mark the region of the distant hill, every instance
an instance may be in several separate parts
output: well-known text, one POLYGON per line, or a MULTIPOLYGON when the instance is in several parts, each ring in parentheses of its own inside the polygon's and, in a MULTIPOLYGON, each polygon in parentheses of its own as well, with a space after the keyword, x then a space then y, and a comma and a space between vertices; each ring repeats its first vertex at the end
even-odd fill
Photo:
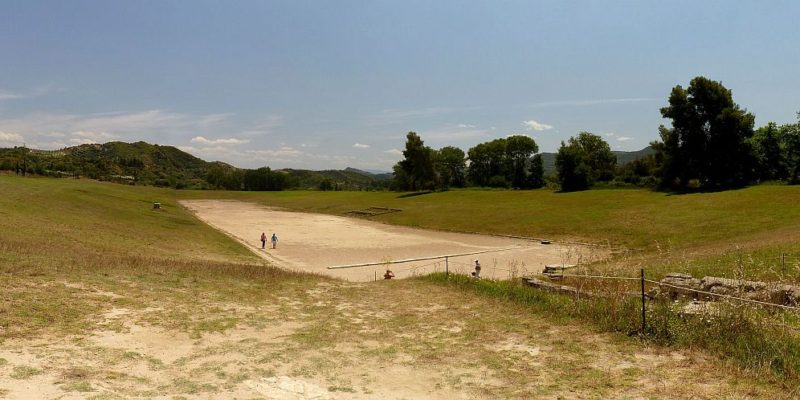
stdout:
POLYGON ((392 174, 387 174, 377 175, 364 171, 353 168, 347 168, 344 170, 323 170, 319 171, 296 169, 283 169, 279 171, 287 173, 291 178, 296 179, 296 187, 302 189, 318 189, 325 179, 332 184, 335 189, 344 190, 379 189, 388 187, 392 174))
MULTIPOLYGON (((86 144, 52 151, 18 148, 0 148, 0 170, 16 170, 24 166, 28 172, 42 175, 65 176, 85 176, 90 178, 128 183, 185 188, 214 188, 208 182, 209 169, 229 171, 235 175, 246 171, 218 161, 208 162, 174 147, 140 142, 135 143, 113 142, 102 144, 86 144)), ((334 190, 371 190, 388 188, 393 175, 387 172, 376 173, 353 168, 341 170, 327 170, 317 171, 301 169, 285 169, 277 170, 287 175, 286 188, 319 189, 323 183, 334 190)), ((614 151, 620 166, 653 153, 653 149, 649 146, 641 150, 630 152, 614 151)), ((555 153, 542 153, 545 175, 552 175, 555 171, 555 153)))
POLYGON ((617 157, 617 164, 620 166, 634 161, 655 153, 655 150, 649 146, 637 151, 628 152, 620 151, 612 151, 617 157))
POLYGON ((0 149, 0 168, 14 170, 22 159, 29 172, 45 175, 60 175, 85 176, 96 179, 133 182, 166 186, 177 186, 180 181, 182 186, 202 186, 210 163, 182 151, 172 146, 164 146, 139 142, 134 143, 116 142, 110 142, 103 144, 87 144, 51 151, 18 148, 10 149, 0 149))
MULTIPOLYGON (((613 151, 611 152, 617 156, 617 165, 620 166, 642 158, 654 153, 653 148, 649 146, 640 150, 628 152, 624 151, 613 151)), ((553 175, 555 172, 555 159, 556 153, 541 153, 542 155, 544 171, 545 175, 553 175)))
POLYGON ((393 173, 389 172, 370 170, 362 170, 350 167, 347 167, 344 171, 354 172, 369 176, 379 181, 390 180, 393 178, 393 173))
MULTIPOLYGON (((237 168, 219 161, 207 162, 172 146, 163 146, 139 141, 135 143, 113 142, 102 144, 86 144, 52 151, 21 148, 0 148, 0 170, 17 170, 23 168, 29 173, 57 176, 83 176, 95 179, 114 181, 125 183, 175 187, 180 188, 212 188, 208 181, 209 170, 226 171, 236 176, 241 175, 247 170, 237 168)), ((343 171, 337 170, 316 171, 293 169, 278 170, 287 175, 286 188, 317 189, 326 178, 335 189, 355 190, 385 188, 392 174, 377 175, 367 172, 349 168, 343 171)))

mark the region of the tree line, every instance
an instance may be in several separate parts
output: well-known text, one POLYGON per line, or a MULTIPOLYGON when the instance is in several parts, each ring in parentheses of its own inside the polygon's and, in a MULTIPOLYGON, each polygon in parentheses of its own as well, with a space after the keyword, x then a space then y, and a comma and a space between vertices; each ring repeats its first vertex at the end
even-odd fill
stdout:
POLYGON ((538 146, 532 138, 521 135, 513 135, 506 138, 500 138, 480 144, 472 148, 466 153, 457 147, 449 146, 437 150, 426 146, 417 133, 409 132, 406 137, 406 144, 403 153, 404 158, 393 167, 394 178, 391 187, 395 190, 432 190, 453 187, 478 186, 527 189, 540 187, 544 185, 542 159, 538 151, 538 146))
MULTIPOLYGON (((406 145, 403 153, 404 159, 394 165, 393 190, 434 190, 468 186, 523 189, 534 189, 543 187, 547 182, 544 172, 543 159, 535 140, 525 135, 514 135, 481 143, 469 149, 466 153, 457 147, 449 146, 436 150, 427 146, 417 133, 409 132, 406 137, 406 145)), ((587 188, 595 182, 613 180, 617 161, 609 146, 600 136, 587 132, 582 132, 562 145, 556 157, 557 179, 563 190, 578 190, 587 188)))
POLYGON ((650 161, 650 173, 658 179, 658 184, 665 188, 684 190, 688 189, 715 190, 734 188, 769 180, 778 180, 793 184, 798 184, 800 169, 800 112, 796 123, 779 126, 772 122, 754 131, 755 116, 734 102, 731 91, 718 82, 702 77, 695 77, 686 89, 679 85, 673 88, 669 98, 669 105, 661 109, 661 115, 672 120, 672 127, 659 126, 660 141, 652 143, 657 152, 650 161))
POLYGON ((796 123, 778 125, 773 122, 754 130, 755 116, 734 102, 731 91, 719 82, 696 76, 685 90, 680 84, 672 89, 667 106, 660 109, 661 115, 671 121, 671 127, 659 126, 660 139, 650 143, 653 153, 620 166, 608 143, 601 136, 588 132, 581 132, 561 144, 555 157, 555 175, 544 176, 542 156, 534 139, 523 135, 513 135, 478 144, 466 152, 450 145, 437 150, 426 146, 418 134, 412 131, 407 134, 403 159, 394 166, 394 179, 391 187, 395 190, 433 190, 464 186, 534 189, 548 185, 562 191, 585 190, 597 184, 630 185, 678 191, 729 189, 766 181, 782 181, 792 184, 800 183, 800 111, 796 123))

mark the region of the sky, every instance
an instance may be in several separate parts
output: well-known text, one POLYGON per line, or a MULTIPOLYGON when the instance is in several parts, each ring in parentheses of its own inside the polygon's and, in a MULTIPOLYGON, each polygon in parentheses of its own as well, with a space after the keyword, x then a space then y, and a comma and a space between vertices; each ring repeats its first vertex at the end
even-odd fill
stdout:
POLYGON ((143 141, 176 147, 207 160, 219 160, 241 167, 336 169, 350 167, 387 172, 402 157, 406 133, 415 130, 430 147, 457 146, 465 150, 479 143, 519 133, 534 138, 542 151, 554 152, 563 141, 583 130, 602 135, 614 150, 637 151, 658 138, 658 126, 670 122, 661 118, 659 108, 665 106, 671 88, 701 75, 724 83, 738 104, 756 115, 756 124, 796 122, 800 105, 800 1, 512 1, 508 0, 288 1, 70 1, 0 0, 0 148, 21 145, 44 149, 113 141, 143 141))

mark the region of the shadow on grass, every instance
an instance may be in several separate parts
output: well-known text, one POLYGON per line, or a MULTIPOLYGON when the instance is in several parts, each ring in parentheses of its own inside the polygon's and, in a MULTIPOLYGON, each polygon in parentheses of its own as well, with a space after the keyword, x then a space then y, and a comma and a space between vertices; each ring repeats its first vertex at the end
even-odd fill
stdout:
POLYGON ((397 196, 397 198, 406 198, 424 195, 434 193, 433 191, 419 191, 417 192, 413 192, 407 193, 397 196))

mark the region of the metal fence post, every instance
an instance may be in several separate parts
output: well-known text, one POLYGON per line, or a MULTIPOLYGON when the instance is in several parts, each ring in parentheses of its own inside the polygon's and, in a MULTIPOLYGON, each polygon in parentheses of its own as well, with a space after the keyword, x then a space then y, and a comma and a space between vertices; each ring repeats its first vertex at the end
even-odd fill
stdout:
POLYGON ((641 270, 641 297, 642 307, 641 311, 642 325, 642 335, 644 335, 646 331, 646 320, 645 285, 645 275, 643 267, 641 270))

